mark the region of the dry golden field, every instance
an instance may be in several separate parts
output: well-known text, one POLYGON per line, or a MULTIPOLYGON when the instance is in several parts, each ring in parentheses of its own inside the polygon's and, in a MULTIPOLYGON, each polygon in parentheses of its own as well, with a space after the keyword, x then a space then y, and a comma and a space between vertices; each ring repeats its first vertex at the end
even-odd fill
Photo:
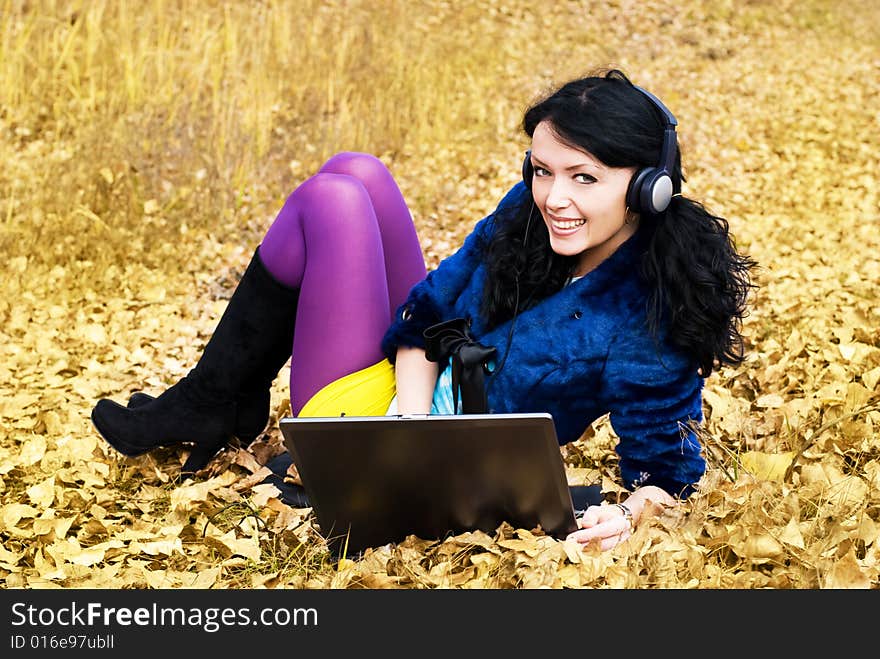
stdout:
MULTIPOLYGON (((825 0, 634 0, 530 2, 519 0, 334 0, 328 1, 0 0, 0 246, 3 252, 0 316, 0 588, 726 588, 753 589, 880 588, 880 199, 876 154, 880 151, 880 3, 825 0), (761 264, 746 330, 749 358, 743 366, 714 373, 706 383, 704 436, 709 467, 703 489, 678 510, 644 523, 629 541, 607 553, 580 553, 536 530, 505 528, 432 542, 415 538, 334 563, 312 527, 311 511, 288 508, 261 481, 261 463, 280 446, 275 425, 249 450, 229 450, 201 478, 178 487, 171 482, 185 455, 171 449, 128 460, 104 444, 88 421, 91 407, 100 396, 122 401, 134 390, 160 391, 193 366, 254 248, 288 193, 337 150, 363 150, 379 155, 395 174, 411 206, 429 267, 448 254, 517 179, 526 141, 519 128, 522 111, 537 94, 569 78, 613 65, 662 98, 678 118, 688 193, 728 220, 740 246, 761 264)), ((616 492, 612 433, 602 419, 564 454, 572 482, 600 476, 610 496, 616 492)), ((274 421, 288 412, 286 368, 273 387, 274 421)))

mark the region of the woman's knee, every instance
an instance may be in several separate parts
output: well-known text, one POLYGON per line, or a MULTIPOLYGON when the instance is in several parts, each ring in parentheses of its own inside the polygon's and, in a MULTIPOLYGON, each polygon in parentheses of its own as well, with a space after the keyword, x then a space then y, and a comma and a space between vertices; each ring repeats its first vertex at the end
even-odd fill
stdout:
POLYGON ((302 182, 290 195, 287 200, 296 200, 300 204, 305 204, 313 206, 317 204, 323 207, 329 207, 341 205, 353 206, 370 205, 371 201, 363 183, 356 177, 346 174, 321 171, 302 182))
POLYGON ((308 232, 310 227, 319 228, 322 232, 337 228, 350 232, 361 225, 371 234, 375 229, 376 217, 371 198, 362 182, 354 176, 327 172, 320 172, 303 182, 288 198, 288 203, 294 203, 300 212, 303 229, 308 232))
POLYGON ((321 167, 320 172, 324 172, 349 175, 358 179, 368 188, 372 185, 386 180, 390 176, 390 172, 382 161, 374 155, 363 152, 346 151, 335 154, 321 167))

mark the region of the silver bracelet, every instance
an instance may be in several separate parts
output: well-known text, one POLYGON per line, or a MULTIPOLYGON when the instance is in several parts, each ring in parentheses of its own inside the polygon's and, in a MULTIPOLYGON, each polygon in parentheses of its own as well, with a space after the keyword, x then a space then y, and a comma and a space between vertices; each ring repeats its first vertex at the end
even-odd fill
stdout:
POLYGON ((612 504, 622 511, 624 517, 629 523, 631 531, 634 528, 633 515, 631 510, 626 504, 622 503, 616 503, 612 504))

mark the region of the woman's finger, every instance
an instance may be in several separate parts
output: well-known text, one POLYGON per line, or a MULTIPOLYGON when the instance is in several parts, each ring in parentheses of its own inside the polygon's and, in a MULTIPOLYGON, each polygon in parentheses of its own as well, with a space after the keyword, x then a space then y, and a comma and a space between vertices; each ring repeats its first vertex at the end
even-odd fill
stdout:
POLYGON ((612 519, 620 517, 619 511, 613 507, 605 505, 592 505, 586 509, 582 516, 578 519, 578 523, 581 528, 588 528, 612 519))
POLYGON ((596 525, 600 521, 599 506, 590 506, 577 521, 580 528, 589 528, 596 525))
POLYGON ((586 543, 611 537, 616 537, 625 532, 629 533, 629 522, 621 516, 616 516, 589 527, 572 532, 568 537, 582 543, 586 543))

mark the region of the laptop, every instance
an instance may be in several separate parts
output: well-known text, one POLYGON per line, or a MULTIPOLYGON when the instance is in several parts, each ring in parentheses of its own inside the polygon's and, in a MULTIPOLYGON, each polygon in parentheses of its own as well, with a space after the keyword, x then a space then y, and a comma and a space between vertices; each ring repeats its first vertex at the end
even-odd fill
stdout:
POLYGON ((577 528, 575 512, 551 415, 544 413, 341 417, 285 417, 278 421, 284 443, 299 473, 321 533, 335 552, 357 553, 366 548, 404 540, 408 535, 430 540, 477 529, 491 534, 505 521, 517 528, 533 529, 539 526, 545 533, 561 539, 577 528))

